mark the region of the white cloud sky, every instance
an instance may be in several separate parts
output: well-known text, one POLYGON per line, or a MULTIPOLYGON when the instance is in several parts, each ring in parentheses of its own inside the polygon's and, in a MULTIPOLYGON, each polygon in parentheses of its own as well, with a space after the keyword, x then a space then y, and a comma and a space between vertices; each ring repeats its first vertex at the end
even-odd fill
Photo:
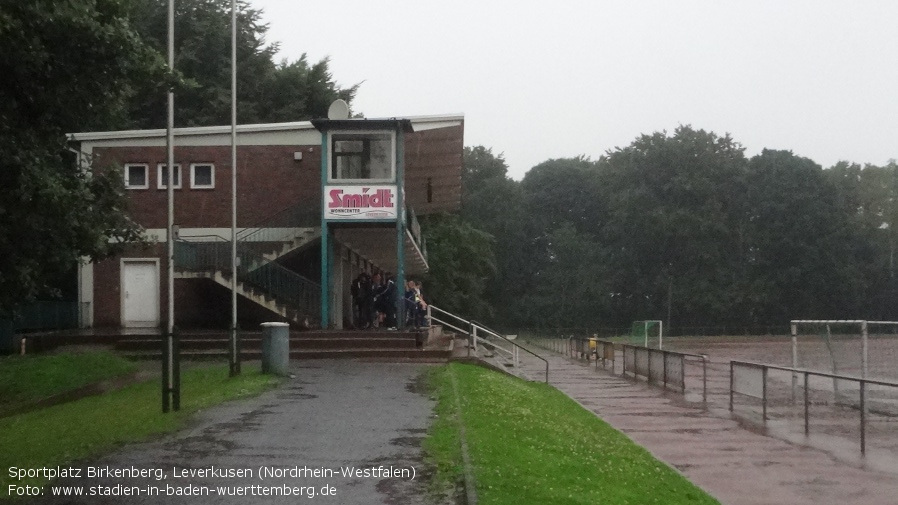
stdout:
POLYGON ((616 146, 626 146, 642 133, 674 129, 681 123, 735 137, 752 156, 764 148, 788 149, 828 167, 840 160, 879 164, 898 157, 898 3, 891 0, 685 0, 573 1, 543 2, 479 1, 333 0, 326 2, 301 2, 294 0, 249 0, 270 25, 268 41, 280 43, 280 57, 295 60, 304 52, 312 62, 330 56, 333 75, 342 86, 363 82, 353 106, 368 117, 465 113, 465 145, 484 145, 505 156, 515 179, 545 159, 583 154, 596 158, 616 146))

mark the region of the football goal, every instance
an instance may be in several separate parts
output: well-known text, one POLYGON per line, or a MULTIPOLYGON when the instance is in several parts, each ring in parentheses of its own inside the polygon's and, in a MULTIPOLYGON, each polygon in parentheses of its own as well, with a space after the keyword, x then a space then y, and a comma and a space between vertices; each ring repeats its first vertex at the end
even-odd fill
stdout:
POLYGON ((891 334, 898 332, 898 321, 836 320, 790 320, 792 343, 792 367, 825 370, 834 374, 851 375, 867 379, 870 372, 870 335, 891 334))
POLYGON ((641 321, 634 321, 631 327, 630 340, 634 345, 642 345, 645 347, 656 347, 662 350, 663 340, 663 324, 661 320, 645 320, 641 321))
MULTIPOLYGON (((886 378, 887 374, 886 368, 891 369, 894 364, 885 364, 895 341, 894 335, 898 332, 898 321, 836 320, 791 320, 790 325, 791 334, 792 368, 822 371, 836 375, 864 378, 886 378), (883 359, 877 359, 880 354, 883 359)), ((838 400, 847 395, 851 397, 856 396, 857 382, 833 378, 831 387, 838 400)), ((796 387, 797 375, 793 373, 793 393, 796 387)))

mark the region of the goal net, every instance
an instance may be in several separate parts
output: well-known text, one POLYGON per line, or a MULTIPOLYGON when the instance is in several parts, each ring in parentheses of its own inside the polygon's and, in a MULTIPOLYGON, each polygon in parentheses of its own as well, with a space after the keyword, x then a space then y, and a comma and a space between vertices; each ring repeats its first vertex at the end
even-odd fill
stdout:
MULTIPOLYGON (((894 370, 895 360, 898 354, 898 322, 891 321, 839 320, 794 320, 790 322, 792 339, 792 367, 850 377, 893 381, 897 378, 894 370)), ((811 379, 810 388, 830 390, 836 403, 857 406, 859 399, 859 382, 842 379, 818 377, 811 379)), ((893 388, 881 388, 871 385, 868 389, 870 400, 882 396, 894 397, 898 392, 893 388)), ((798 381, 798 377, 793 377, 793 392, 798 381)))
POLYGON ((821 371, 833 374, 862 377, 864 373, 864 350, 863 335, 867 321, 855 320, 792 320, 791 327, 793 340, 792 351, 792 367, 821 371))
POLYGON ((642 346, 661 349, 663 342, 663 323, 659 320, 646 320, 642 321, 633 321, 630 334, 630 342, 634 345, 642 346))

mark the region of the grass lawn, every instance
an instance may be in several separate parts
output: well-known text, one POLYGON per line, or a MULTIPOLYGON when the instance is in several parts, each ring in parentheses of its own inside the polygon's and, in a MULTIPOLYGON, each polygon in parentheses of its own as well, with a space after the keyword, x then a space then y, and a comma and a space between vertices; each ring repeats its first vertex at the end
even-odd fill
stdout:
POLYGON ((83 386, 129 373, 137 370, 135 364, 107 351, 94 352, 0 357, 0 414, 16 411, 44 398, 76 389, 83 386))
POLYGON ((542 505, 563 504, 714 504, 718 502, 639 446, 556 389, 541 383, 531 383, 471 365, 451 364, 436 370, 430 378, 438 400, 437 418, 425 443, 425 449, 436 468, 437 482, 446 485, 460 478, 459 418, 463 421, 480 505, 538 503, 542 505), (453 384, 453 375, 457 385, 461 410, 459 417, 453 384))
MULTIPOLYGON (((228 378, 227 366, 204 366, 183 369, 182 380, 181 411, 162 415, 160 385, 159 379, 133 385, 117 391, 0 419, 0 497, 6 496, 8 485, 13 483, 7 471, 10 467, 29 468, 63 465, 104 453, 126 443, 144 440, 156 435, 177 430, 198 410, 229 400, 256 394, 277 384, 280 380, 268 375, 262 375, 258 366, 244 366, 242 376, 228 378)), ((15 481, 21 485, 44 485, 44 480, 15 481)))

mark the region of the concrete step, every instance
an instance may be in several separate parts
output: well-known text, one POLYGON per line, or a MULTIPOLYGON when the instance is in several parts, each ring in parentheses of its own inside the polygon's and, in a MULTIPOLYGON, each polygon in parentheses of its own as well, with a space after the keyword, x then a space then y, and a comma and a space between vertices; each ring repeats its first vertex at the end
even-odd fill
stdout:
MULTIPOLYGON (((406 338, 414 339, 419 331, 391 331, 383 329, 375 329, 373 330, 315 330, 299 331, 291 330, 289 335, 291 340, 322 339, 338 338, 349 339, 365 339, 375 337, 406 338)), ((228 331, 183 331, 179 334, 182 340, 193 339, 218 339, 227 340, 229 336, 228 331)), ((134 335, 120 335, 116 338, 122 339, 139 338, 159 338, 160 334, 156 333, 142 333, 134 335)), ((261 338, 262 331, 241 331, 240 335, 242 339, 253 338, 261 338)))
MULTIPOLYGON (((290 341, 290 348, 300 350, 340 350, 345 349, 416 348, 423 339, 423 334, 419 340, 415 333, 376 332, 360 333, 333 333, 326 336, 315 336, 311 338, 304 336, 291 336, 290 341)), ((181 337, 180 346, 182 350, 208 350, 227 349, 229 340, 227 335, 205 335, 201 337, 181 337)), ((137 338, 122 338, 115 343, 115 349, 122 352, 135 351, 154 351, 163 347, 162 338, 141 336, 137 338)), ((262 334, 253 334, 240 336, 241 347, 248 350, 262 350, 262 334)))
MULTIPOLYGON (((384 348, 384 349, 322 349, 315 350, 291 349, 290 358, 294 360, 309 359, 362 359, 382 361, 424 360, 436 362, 443 362, 448 360, 451 355, 451 350, 447 349, 384 348)), ((227 359, 227 350, 182 350, 181 358, 185 360, 222 360, 227 359)), ((161 351, 146 350, 144 351, 130 351, 122 353, 126 358, 145 360, 161 360, 161 351)), ((241 349, 241 358, 245 360, 261 360, 261 350, 241 349)))
MULTIPOLYGON (((290 349, 309 350, 320 350, 402 348, 417 348, 416 341, 412 338, 378 338, 352 339, 333 338, 329 339, 290 339, 290 349)), ((226 349, 229 341, 225 339, 182 339, 179 346, 183 350, 207 350, 226 349)), ((129 351, 161 349, 163 345, 161 339, 145 339, 139 340, 134 339, 126 341, 121 341, 114 347, 118 351, 129 351)), ((262 338, 254 338, 250 339, 242 338, 240 342, 241 348, 249 350, 260 350, 262 346, 262 338)))

